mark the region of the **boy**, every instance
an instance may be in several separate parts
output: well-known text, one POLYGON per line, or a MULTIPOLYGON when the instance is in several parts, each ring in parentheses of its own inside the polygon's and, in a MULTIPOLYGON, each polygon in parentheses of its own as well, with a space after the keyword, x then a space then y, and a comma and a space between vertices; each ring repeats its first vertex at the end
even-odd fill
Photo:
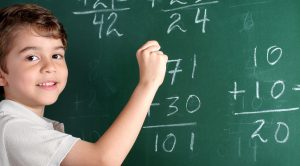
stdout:
POLYGON ((89 143, 57 130, 63 129, 54 129, 57 123, 43 117, 45 106, 54 103, 66 85, 68 72, 64 56, 67 44, 66 35, 62 25, 58 21, 48 10, 33 4, 18 4, 6 8, 0 9, 0 84, 4 89, 4 94, 5 100, 1 101, 0 106, 0 166, 55 166, 59 165, 68 166, 78 166, 82 165, 86 166, 101 165, 121 165, 126 156, 133 145, 138 135, 155 94, 157 90, 162 83, 164 78, 166 68, 167 58, 160 50, 159 44, 155 41, 150 41, 143 45, 137 52, 137 57, 140 73, 140 80, 129 101, 115 121, 99 140, 94 143, 89 143))

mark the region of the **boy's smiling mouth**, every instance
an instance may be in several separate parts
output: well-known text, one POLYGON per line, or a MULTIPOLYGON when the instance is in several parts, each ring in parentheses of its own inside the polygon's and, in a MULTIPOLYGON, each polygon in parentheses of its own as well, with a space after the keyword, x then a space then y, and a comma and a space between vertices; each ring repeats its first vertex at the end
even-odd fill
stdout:
POLYGON ((38 83, 37 86, 42 87, 52 87, 58 84, 56 83, 58 82, 52 81, 46 81, 48 82, 38 83))

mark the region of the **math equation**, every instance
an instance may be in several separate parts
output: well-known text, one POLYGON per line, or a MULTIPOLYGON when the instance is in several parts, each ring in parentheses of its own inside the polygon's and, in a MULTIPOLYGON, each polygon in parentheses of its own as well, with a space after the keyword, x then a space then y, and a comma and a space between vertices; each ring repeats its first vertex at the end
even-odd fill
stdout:
MULTIPOLYGON (((109 1, 93 0, 80 0, 83 10, 73 12, 74 15, 86 15, 93 18, 91 25, 98 27, 98 38, 101 39, 105 37, 111 37, 119 38, 126 35, 126 31, 125 31, 119 27, 120 19, 126 21, 132 18, 127 18, 121 14, 124 12, 128 12, 131 10, 131 6, 128 3, 129 0, 113 0, 109 1)), ((164 1, 164 3, 168 2, 167 8, 162 8, 158 11, 162 13, 167 13, 169 17, 166 18, 169 22, 168 26, 161 30, 170 35, 174 33, 185 33, 190 29, 187 27, 183 24, 195 25, 199 24, 201 26, 198 30, 202 33, 206 33, 206 25, 211 21, 212 21, 209 17, 207 6, 216 4, 220 1, 208 1, 204 2, 201 0, 190 1, 182 0, 171 0, 167 1, 164 1), (184 11, 187 10, 193 12, 193 22, 186 22, 186 17, 191 17, 185 15, 184 11)), ((162 1, 154 0, 147 0, 145 4, 151 9, 159 7, 162 5, 162 1)))
MULTIPOLYGON (((300 91, 300 87, 299 83, 287 81, 281 78, 282 79, 264 80, 263 81, 255 80, 251 83, 249 80, 248 84, 253 84, 252 88, 243 88, 239 86, 239 81, 233 81, 232 89, 227 92, 233 98, 233 105, 240 105, 239 109, 234 109, 233 116, 238 118, 247 117, 255 117, 254 121, 246 125, 255 126, 251 132, 250 130, 249 137, 245 140, 254 142, 251 148, 253 151, 253 160, 257 162, 258 146, 258 142, 265 144, 284 144, 288 142, 291 134, 290 129, 290 125, 284 120, 279 120, 268 122, 264 119, 265 115, 283 114, 287 114, 290 112, 299 111, 299 108, 296 104, 288 107, 276 103, 287 94, 296 93, 300 91), (248 94, 252 95, 250 103, 246 101, 244 96, 248 94), (274 103, 270 106, 271 108, 266 108, 267 103, 264 107, 263 102, 269 102, 274 103), (263 86, 265 90, 261 90, 263 86), (277 107, 272 108, 273 105, 277 107)), ((284 49, 276 45, 271 45, 263 49, 264 54, 258 55, 257 51, 264 48, 258 46, 253 48, 252 63, 252 68, 256 76, 258 68, 262 67, 262 62, 258 60, 257 56, 264 57, 259 60, 264 60, 266 65, 264 67, 272 70, 273 69, 284 60, 283 56, 290 56, 285 53, 284 49)), ((242 157, 242 138, 238 136, 238 156, 242 157)))
MULTIPOLYGON (((225 159, 243 163, 263 162, 265 156, 273 157, 295 145, 295 140, 300 133, 296 131, 298 123, 296 118, 291 116, 296 114, 300 109, 297 99, 300 89, 300 83, 297 79, 297 67, 293 66, 297 58, 299 39, 293 36, 298 30, 288 27, 285 22, 298 23, 297 19, 287 20, 291 16, 276 12, 280 3, 275 5, 275 1, 227 1, 205 0, 142 0, 138 1, 124 0, 76 0, 76 9, 70 11, 76 19, 88 21, 84 28, 91 30, 88 34, 101 44, 107 39, 114 42, 123 39, 133 41, 152 37, 162 41, 163 49, 169 57, 164 84, 151 105, 141 132, 144 150, 156 156, 169 156, 170 160, 182 154, 184 159, 195 157, 189 160, 198 160, 199 154, 205 154, 208 148, 211 152, 212 158, 225 159), (274 149, 278 150, 278 154, 266 153, 267 150, 271 151, 274 149), (270 21, 275 15, 277 20, 270 21), (291 32, 284 31, 289 28, 291 32), (282 31, 282 35, 277 33, 282 31)), ((92 62, 90 82, 96 82, 100 80, 99 68, 101 60, 100 58, 92 62)), ((98 92, 91 90, 91 97, 89 106, 96 112, 98 92)), ((108 78, 102 81, 112 93, 117 93, 118 90, 108 78)), ((82 138, 98 137, 102 134, 96 129, 91 132, 83 132, 82 138)), ((75 95, 75 110, 79 110, 80 99, 75 95)), ((128 74, 131 70, 119 69, 128 74)))

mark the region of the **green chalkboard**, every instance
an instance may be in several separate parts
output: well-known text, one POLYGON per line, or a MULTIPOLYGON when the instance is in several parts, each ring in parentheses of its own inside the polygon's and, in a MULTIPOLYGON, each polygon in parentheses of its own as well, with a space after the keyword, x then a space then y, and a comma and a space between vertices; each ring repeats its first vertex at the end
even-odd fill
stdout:
POLYGON ((267 165, 278 166, 298 166, 300 162, 300 7, 300 1, 294 0, 157 0, 74 0, 70 1, 54 0, 16 1, 1 1, 1 7, 18 2, 28 2, 37 3, 52 10, 64 25, 68 33, 69 43, 67 58, 69 73, 68 85, 56 104, 47 108, 46 116, 64 122, 68 133, 89 141, 95 141, 110 125, 126 103, 138 81, 138 67, 135 57, 135 52, 145 41, 154 39, 159 41, 163 50, 169 57, 165 82, 158 91, 137 141, 123 165, 150 166, 156 165, 163 166, 263 166, 267 165))

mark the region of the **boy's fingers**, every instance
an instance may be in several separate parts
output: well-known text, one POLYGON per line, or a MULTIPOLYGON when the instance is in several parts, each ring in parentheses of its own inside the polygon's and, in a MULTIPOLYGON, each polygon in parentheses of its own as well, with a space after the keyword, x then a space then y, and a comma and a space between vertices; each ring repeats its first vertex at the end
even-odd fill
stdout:
POLYGON ((150 53, 154 53, 159 55, 161 55, 165 54, 161 51, 154 51, 150 53))
POLYGON ((154 40, 152 40, 147 42, 142 46, 141 46, 139 50, 137 51, 139 52, 148 48, 152 46, 154 46, 159 47, 158 51, 160 48, 160 46, 158 42, 154 40))
POLYGON ((150 46, 145 49, 139 51, 139 53, 145 54, 149 54, 153 52, 158 52, 160 48, 161 47, 156 45, 152 45, 150 46))
POLYGON ((161 59, 162 57, 165 62, 169 61, 168 60, 168 56, 166 55, 161 51, 155 51, 150 53, 153 55, 153 54, 161 57, 161 59))

